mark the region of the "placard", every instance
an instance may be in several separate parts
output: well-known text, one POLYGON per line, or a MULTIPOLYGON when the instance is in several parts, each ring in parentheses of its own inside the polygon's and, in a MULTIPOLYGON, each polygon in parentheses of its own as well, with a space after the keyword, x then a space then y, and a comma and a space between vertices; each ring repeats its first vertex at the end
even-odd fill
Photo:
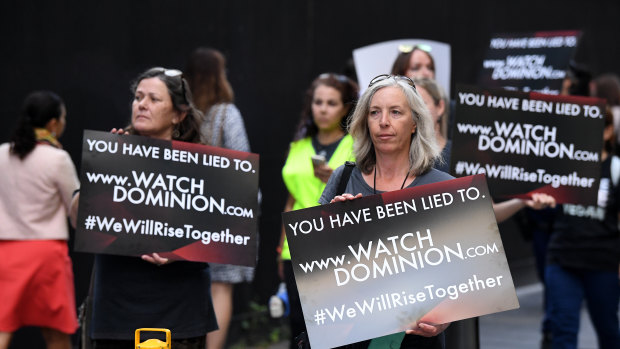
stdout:
POLYGON ((81 187, 75 251, 136 256, 156 252, 164 257, 176 260, 198 261, 251 266, 255 266, 257 251, 257 231, 259 158, 257 154, 236 151, 197 144, 86 130, 84 134, 81 170, 81 187))
POLYGON ((479 74, 478 85, 490 88, 503 88, 527 92, 531 91, 556 95, 560 93, 563 80, 566 76, 566 71, 569 67, 569 62, 577 46, 580 33, 579 31, 552 31, 544 32, 538 32, 507 34, 496 34, 491 39, 479 74))
POLYGON ((558 203, 578 203, 586 205, 595 204, 600 174, 600 159, 603 146, 604 101, 595 98, 568 96, 559 96, 492 89, 486 90, 476 87, 458 86, 455 125, 453 137, 450 172, 458 176, 485 173, 493 196, 499 198, 528 197, 531 192, 543 192, 554 196, 558 203))
POLYGON ((283 220, 291 252, 293 268, 311 345, 320 348, 334 347, 403 331, 418 320, 439 324, 516 308, 518 303, 495 218, 484 175, 476 175, 342 202, 283 213, 283 220))

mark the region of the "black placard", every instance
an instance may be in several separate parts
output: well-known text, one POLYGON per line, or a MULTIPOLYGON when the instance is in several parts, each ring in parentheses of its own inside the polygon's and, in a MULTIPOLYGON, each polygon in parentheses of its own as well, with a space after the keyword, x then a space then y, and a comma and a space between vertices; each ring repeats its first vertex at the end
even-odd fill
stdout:
POLYGON ((201 261, 250 266, 255 266, 257 250, 258 176, 259 159, 257 154, 248 153, 184 142, 159 140, 145 137, 113 134, 86 130, 84 134, 81 174, 81 189, 75 247, 76 251, 136 256, 156 252, 165 257, 177 260, 201 261))

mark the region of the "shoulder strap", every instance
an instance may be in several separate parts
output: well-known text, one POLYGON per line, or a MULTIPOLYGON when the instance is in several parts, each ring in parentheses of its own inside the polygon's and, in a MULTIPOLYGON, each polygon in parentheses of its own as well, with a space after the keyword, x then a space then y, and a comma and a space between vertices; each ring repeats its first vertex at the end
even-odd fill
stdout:
POLYGON ((337 192, 335 192, 339 195, 343 193, 346 189, 351 173, 356 164, 355 162, 347 161, 346 160, 344 169, 343 170, 338 186, 337 192))
POLYGON ((612 183, 614 187, 617 187, 619 179, 620 179, 620 158, 618 158, 618 156, 613 155, 611 161, 611 177, 612 183))

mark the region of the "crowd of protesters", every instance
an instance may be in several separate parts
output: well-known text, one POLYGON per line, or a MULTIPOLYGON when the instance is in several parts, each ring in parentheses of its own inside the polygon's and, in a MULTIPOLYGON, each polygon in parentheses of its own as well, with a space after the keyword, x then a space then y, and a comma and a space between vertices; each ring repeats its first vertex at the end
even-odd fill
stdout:
MULTIPOLYGON (((436 80, 434 59, 425 45, 401 48, 390 74, 376 76, 360 96, 355 77, 328 72, 316 76, 306 93, 299 123, 286 154, 281 176, 288 192, 284 212, 452 179, 449 169, 451 149, 458 146, 449 136, 450 100, 436 80), (347 161, 356 161, 344 193, 336 190, 347 161)), ((69 222, 74 225, 79 206, 79 183, 73 163, 59 141, 71 112, 59 96, 49 91, 36 91, 26 97, 11 138, 0 146, 0 253, 3 257, 0 266, 0 349, 8 349, 13 333, 24 326, 39 326, 48 348, 71 348, 70 336, 78 329, 71 261, 68 254, 69 222)), ((539 275, 545 287, 545 318, 543 322, 543 348, 576 348, 581 306, 585 299, 601 349, 620 348, 620 331, 618 321, 620 238, 618 227, 620 196, 615 156, 620 135, 620 79, 612 73, 592 78, 582 68, 571 65, 561 93, 568 95, 588 95, 607 100, 600 164, 601 176, 597 207, 603 215, 583 216, 571 204, 556 205, 554 197, 537 192, 528 199, 514 199, 493 204, 498 223, 526 207, 537 229, 536 250, 539 275)), ((232 312, 233 284, 253 281, 253 268, 172 260, 151 252, 136 258, 96 254, 92 293, 92 320, 88 335, 95 349, 132 347, 135 328, 160 327, 173 331, 173 348, 225 348, 232 312)), ((204 144, 242 151, 251 151, 243 119, 235 104, 223 54, 214 49, 199 48, 191 55, 183 72, 175 69, 149 68, 130 83, 133 96, 128 125, 110 125, 113 133, 204 144)), ((291 254, 283 228, 277 245, 279 277, 286 283, 290 312, 290 349, 307 344, 305 322, 291 261, 291 254)), ((400 348, 450 348, 448 325, 420 321, 412 324, 400 342, 400 348)), ((372 341, 351 344, 347 348, 368 348, 372 341)))

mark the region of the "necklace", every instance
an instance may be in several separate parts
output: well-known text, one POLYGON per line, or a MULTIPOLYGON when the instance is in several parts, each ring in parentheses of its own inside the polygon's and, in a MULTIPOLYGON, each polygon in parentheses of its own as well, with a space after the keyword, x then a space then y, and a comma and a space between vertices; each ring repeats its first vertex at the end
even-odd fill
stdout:
MULTIPOLYGON (((375 165, 374 172, 373 189, 373 194, 376 194, 376 167, 375 165)), ((400 189, 403 189, 404 187, 404 185, 409 175, 408 171, 404 179, 400 189)))

